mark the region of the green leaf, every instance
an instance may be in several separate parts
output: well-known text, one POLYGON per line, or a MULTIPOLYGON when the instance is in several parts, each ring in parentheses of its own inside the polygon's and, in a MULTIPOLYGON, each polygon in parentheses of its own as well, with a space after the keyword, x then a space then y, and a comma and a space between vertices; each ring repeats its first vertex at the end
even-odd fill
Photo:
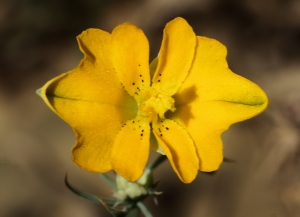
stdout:
POLYGON ((129 213, 125 211, 121 211, 113 208, 106 203, 106 201, 100 198, 99 199, 99 200, 104 207, 112 216, 117 217, 124 217, 129 213))
POLYGON ((230 163, 236 163, 236 161, 232 159, 224 157, 223 162, 230 163))
POLYGON ((117 188, 116 182, 108 176, 105 174, 99 173, 99 176, 109 185, 116 190, 117 188))
POLYGON ((77 195, 87 200, 96 204, 103 205, 103 206, 112 216, 117 217, 122 217, 127 215, 127 212, 118 210, 111 207, 113 206, 118 203, 116 202, 118 201, 114 200, 101 198, 97 196, 87 193, 73 186, 68 182, 67 175, 65 177, 65 183, 69 190, 70 190, 77 195))
POLYGON ((101 204, 98 197, 94 195, 87 193, 75 187, 70 184, 69 183, 67 179, 67 174, 65 177, 65 183, 69 190, 70 190, 74 193, 79 196, 96 204, 101 204))

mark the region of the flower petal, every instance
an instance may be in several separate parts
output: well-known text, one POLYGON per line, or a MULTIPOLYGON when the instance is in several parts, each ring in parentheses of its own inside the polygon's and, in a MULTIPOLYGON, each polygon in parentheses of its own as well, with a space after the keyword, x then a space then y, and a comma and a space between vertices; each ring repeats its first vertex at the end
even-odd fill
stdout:
POLYGON ((226 47, 219 42, 215 40, 203 37, 198 37, 198 42, 196 56, 190 72, 187 78, 181 87, 178 93, 174 96, 176 109, 175 113, 168 113, 167 117, 172 118, 181 124, 186 127, 196 146, 200 160, 199 169, 203 171, 214 171, 218 168, 223 159, 222 148, 222 143, 220 136, 231 124, 248 119, 260 113, 266 108, 268 100, 265 94, 257 85, 246 79, 231 72, 226 61, 226 47))
POLYGON ((144 119, 137 118, 127 121, 126 123, 118 133, 115 140, 112 151, 111 160, 113 168, 116 172, 129 181, 134 182, 142 176, 146 164, 148 159, 150 144, 150 126, 148 121, 144 119))
POLYGON ((164 34, 163 39, 158 58, 159 58, 157 68, 152 80, 152 82, 162 87, 162 88, 167 94, 171 96, 176 93, 188 74, 195 54, 196 40, 196 36, 191 27, 184 19, 179 17, 169 22, 166 26, 164 30, 164 34))
POLYGON ((112 50, 113 54, 112 59, 114 67, 118 75, 119 79, 127 92, 132 96, 137 96, 141 86, 150 86, 149 59, 149 46, 148 41, 142 30, 133 25, 129 23, 125 23, 120 25, 113 30, 112 37, 112 50))
POLYGON ((135 100, 127 94, 121 85, 110 61, 110 47, 111 35, 104 31, 93 29, 89 29, 81 34, 78 38, 78 42, 81 50, 85 56, 77 68, 67 73, 61 75, 48 82, 40 91, 42 97, 49 107, 68 123, 69 123, 76 133, 76 143, 73 149, 73 159, 78 165, 87 170, 97 172, 105 172, 111 169, 110 160, 111 149, 114 139, 122 125, 128 120, 136 116, 137 106, 135 100))
POLYGON ((198 172, 199 162, 196 150, 193 142, 191 138, 185 129, 175 122, 169 119, 165 119, 163 122, 157 121, 153 123, 153 132, 159 144, 168 158, 174 170, 178 176, 183 182, 188 183, 192 182, 195 178, 198 172))

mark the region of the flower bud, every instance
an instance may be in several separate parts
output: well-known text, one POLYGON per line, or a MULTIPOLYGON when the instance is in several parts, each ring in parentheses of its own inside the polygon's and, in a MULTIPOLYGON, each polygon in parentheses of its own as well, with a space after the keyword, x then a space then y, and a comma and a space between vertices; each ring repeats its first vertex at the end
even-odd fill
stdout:
POLYGON ((142 176, 135 182, 130 182, 118 174, 117 173, 116 182, 118 189, 118 190, 114 192, 114 197, 119 201, 123 201, 129 198, 130 199, 136 200, 136 199, 146 195, 148 194, 148 190, 152 183, 153 182, 152 173, 150 169, 145 169, 145 170, 142 176))

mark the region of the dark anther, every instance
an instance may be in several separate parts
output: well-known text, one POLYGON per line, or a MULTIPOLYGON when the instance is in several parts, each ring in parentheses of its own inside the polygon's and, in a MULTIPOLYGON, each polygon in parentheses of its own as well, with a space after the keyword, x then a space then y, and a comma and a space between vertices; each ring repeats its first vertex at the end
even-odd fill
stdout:
POLYGON ((168 129, 170 128, 166 127, 167 130, 170 130, 168 129))

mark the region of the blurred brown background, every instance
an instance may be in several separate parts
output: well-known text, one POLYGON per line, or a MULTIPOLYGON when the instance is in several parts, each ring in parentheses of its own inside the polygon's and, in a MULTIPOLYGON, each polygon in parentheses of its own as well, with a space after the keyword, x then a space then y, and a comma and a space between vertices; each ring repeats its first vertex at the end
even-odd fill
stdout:
POLYGON ((178 16, 184 17, 191 25, 197 34, 217 39, 228 47, 228 62, 233 71, 250 79, 260 85, 267 93, 270 99, 270 104, 266 112, 251 120, 232 126, 230 130, 223 135, 225 157, 232 159, 235 163, 223 163, 219 171, 213 174, 200 173, 195 181, 190 185, 181 184, 167 161, 155 173, 156 180, 161 180, 158 189, 165 192, 158 197, 159 205, 155 206, 151 199, 147 200, 147 206, 155 216, 224 217, 300 217, 300 40, 300 0, 128 0, 58 0, 50 1, 30 0, 24 1, 0 0, 0 217, 58 217, 63 216, 84 217, 108 216, 103 208, 92 204, 71 193, 64 185, 64 176, 68 172, 70 182, 78 187, 94 194, 110 197, 111 191, 96 175, 82 170, 72 163, 70 157, 70 149, 74 142, 74 135, 70 127, 56 116, 34 92, 50 79, 77 66, 82 56, 78 48, 75 37, 87 28, 94 27, 110 31, 118 24, 129 21, 142 28, 148 37, 151 45, 151 58, 157 54, 162 37, 162 31, 166 22, 178 16))

